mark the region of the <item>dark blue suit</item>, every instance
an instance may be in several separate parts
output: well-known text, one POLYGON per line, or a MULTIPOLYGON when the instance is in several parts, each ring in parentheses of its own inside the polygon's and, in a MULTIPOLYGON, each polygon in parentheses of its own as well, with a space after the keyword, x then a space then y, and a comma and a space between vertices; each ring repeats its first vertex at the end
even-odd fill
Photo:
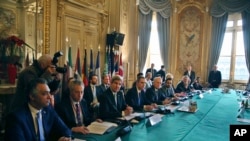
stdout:
POLYGON ((147 100, 144 90, 141 90, 140 95, 141 96, 138 96, 138 92, 136 87, 132 87, 132 88, 128 90, 125 96, 126 103, 133 108, 134 111, 141 111, 143 110, 143 106, 145 105, 149 105, 151 103, 147 100))
MULTIPOLYGON (((29 108, 28 105, 25 105, 22 107, 17 111, 10 113, 7 118, 5 133, 5 140, 8 141, 35 141, 37 140, 37 136, 36 134, 32 116, 29 108)), ((44 108, 43 107, 42 112, 43 124, 46 141, 50 140, 54 141, 59 139, 59 137, 66 136, 66 137, 70 137, 71 135, 71 131, 64 123, 54 110, 52 107, 49 106, 44 108)))
POLYGON ((118 117, 122 117, 122 111, 126 109, 126 104, 123 93, 121 91, 117 92, 117 105, 116 105, 114 96, 110 88, 108 88, 101 97, 99 103, 100 101, 100 108, 99 106, 100 114, 100 118, 105 120, 106 119, 114 119, 118 117))
POLYGON ((221 72, 217 70, 218 71, 210 71, 209 73, 208 82, 209 82, 211 86, 210 87, 214 88, 218 88, 221 83, 222 79, 222 77, 221 72))
MULTIPOLYGON (((93 93, 90 85, 88 85, 84 90, 84 94, 83 98, 86 100, 87 104, 88 107, 91 108, 91 103, 93 102, 94 96, 93 98, 93 93)), ((99 102, 100 97, 99 99, 99 93, 97 92, 97 88, 95 85, 97 99, 99 102)))
POLYGON ((191 87, 189 84, 187 88, 186 89, 183 81, 180 81, 177 85, 175 91, 176 93, 180 93, 183 92, 187 93, 191 92, 191 87))
MULTIPOLYGON (((69 128, 76 127, 77 125, 75 118, 74 110, 72 106, 70 98, 68 96, 67 100, 66 98, 59 103, 55 105, 55 109, 58 114, 65 123, 69 128)), ((87 105, 85 100, 83 98, 80 102, 81 110, 83 117, 83 122, 85 126, 89 125, 92 121, 92 115, 89 113, 87 105)))
POLYGON ((152 74, 152 76, 151 80, 153 81, 154 77, 158 76, 157 75, 157 70, 155 69, 148 68, 146 71, 145 75, 149 72, 153 73, 152 74))
POLYGON ((155 90, 154 86, 151 87, 146 90, 146 96, 147 100, 151 103, 149 104, 155 103, 159 105, 162 105, 162 100, 163 102, 166 98, 166 97, 163 93, 163 92, 158 89, 158 91, 155 91, 155 90))
POLYGON ((189 76, 190 80, 191 80, 190 84, 194 82, 195 78, 195 72, 193 71, 191 71, 190 76, 188 73, 188 71, 185 71, 184 74, 185 75, 189 76))
POLYGON ((105 85, 103 84, 99 85, 96 87, 96 93, 98 96, 98 97, 103 94, 106 90, 105 85))

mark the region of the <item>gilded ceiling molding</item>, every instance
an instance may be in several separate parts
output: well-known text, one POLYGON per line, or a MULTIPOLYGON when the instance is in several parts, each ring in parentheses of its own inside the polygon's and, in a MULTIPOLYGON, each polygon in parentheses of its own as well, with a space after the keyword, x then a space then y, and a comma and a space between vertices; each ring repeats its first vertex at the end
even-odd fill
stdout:
POLYGON ((44 39, 43 50, 44 48, 43 53, 45 54, 49 54, 50 52, 50 20, 51 8, 50 10, 51 6, 51 3, 50 2, 52 1, 48 0, 44 0, 44 37, 43 37, 44 39))
POLYGON ((104 10, 105 2, 105 0, 90 0, 92 1, 88 0, 67 0, 67 1, 80 6, 83 7, 93 10, 93 11, 107 15, 108 13, 108 12, 104 10))
POLYGON ((191 6, 193 6, 197 7, 200 11, 201 12, 203 13, 208 12, 208 8, 205 0, 191 0, 187 1, 183 1, 177 2, 177 5, 175 11, 176 9, 175 13, 176 11, 179 15, 180 14, 182 10, 191 6), (178 13, 177 11, 178 9, 178 13))

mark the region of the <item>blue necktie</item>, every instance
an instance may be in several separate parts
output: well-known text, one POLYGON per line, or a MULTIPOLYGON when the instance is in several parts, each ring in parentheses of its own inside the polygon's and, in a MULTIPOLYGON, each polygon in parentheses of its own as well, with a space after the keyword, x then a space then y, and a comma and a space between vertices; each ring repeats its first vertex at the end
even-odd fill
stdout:
POLYGON ((82 122, 80 114, 79 104, 75 104, 76 110, 77 122, 77 126, 82 126, 82 122))
POLYGON ((37 136, 38 134, 39 141, 45 141, 44 131, 43 127, 42 120, 41 112, 39 111, 36 115, 36 117, 38 129, 37 136))

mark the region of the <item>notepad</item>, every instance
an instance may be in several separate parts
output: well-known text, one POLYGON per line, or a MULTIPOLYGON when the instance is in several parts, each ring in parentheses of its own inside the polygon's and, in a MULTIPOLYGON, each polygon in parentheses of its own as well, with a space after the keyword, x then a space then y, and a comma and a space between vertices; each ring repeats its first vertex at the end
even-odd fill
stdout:
POLYGON ((95 122, 97 121, 93 122, 87 127, 90 133, 97 134, 103 135, 101 134, 103 134, 111 128, 114 129, 114 127, 117 127, 118 125, 114 123, 108 122, 95 122))

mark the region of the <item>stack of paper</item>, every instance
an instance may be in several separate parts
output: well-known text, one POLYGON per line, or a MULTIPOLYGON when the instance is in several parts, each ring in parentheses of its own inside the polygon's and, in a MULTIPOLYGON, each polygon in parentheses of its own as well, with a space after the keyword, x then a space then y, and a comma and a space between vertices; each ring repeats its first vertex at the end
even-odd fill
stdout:
POLYGON ((108 122, 95 122, 97 121, 93 122, 87 127, 90 133, 96 134, 100 134, 101 135, 105 133, 109 128, 117 127, 118 125, 114 123, 108 122))

